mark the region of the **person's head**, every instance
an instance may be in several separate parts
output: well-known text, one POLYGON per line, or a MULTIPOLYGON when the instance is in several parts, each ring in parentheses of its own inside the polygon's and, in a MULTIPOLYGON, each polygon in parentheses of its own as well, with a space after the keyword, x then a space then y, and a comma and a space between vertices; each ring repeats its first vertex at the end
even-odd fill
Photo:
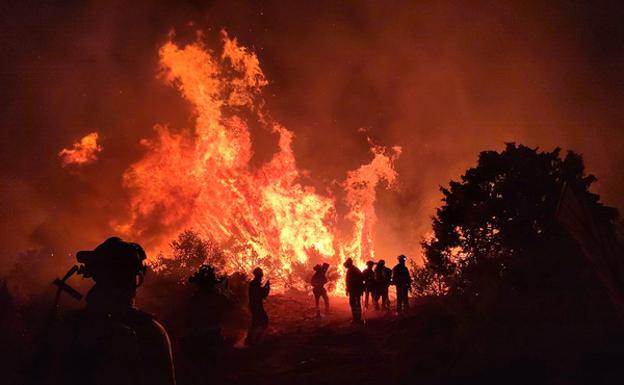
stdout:
POLYGON ((397 258, 400 264, 405 264, 407 257, 404 255, 399 255, 397 258))
POLYGON ((259 280, 261 280, 263 276, 263 271, 260 267, 256 267, 253 271, 253 273, 254 279, 259 280))
POLYGON ((352 258, 347 258, 343 265, 344 267, 349 268, 353 266, 353 262, 352 258))
POLYGON ((377 262, 377 266, 381 268, 385 266, 385 260, 382 259, 377 262))
POLYGON ((375 264, 375 262, 371 260, 370 260, 366 262, 366 264, 368 268, 372 268, 375 264))
POLYGON ((117 237, 110 237, 93 250, 85 251, 79 251, 76 256, 78 262, 82 264, 81 271, 84 277, 93 279, 98 287, 106 287, 117 290, 128 291, 134 294, 136 288, 142 284, 146 268, 144 262, 146 258, 146 254, 142 247, 136 243, 126 242, 117 237))
POLYGON ((214 285, 217 281, 217 280, 214 268, 212 266, 203 264, 194 274, 189 277, 189 282, 194 283, 202 287, 209 287, 214 285))
POLYGON ((318 264, 314 266, 313 269, 316 272, 318 272, 322 270, 322 265, 318 264))

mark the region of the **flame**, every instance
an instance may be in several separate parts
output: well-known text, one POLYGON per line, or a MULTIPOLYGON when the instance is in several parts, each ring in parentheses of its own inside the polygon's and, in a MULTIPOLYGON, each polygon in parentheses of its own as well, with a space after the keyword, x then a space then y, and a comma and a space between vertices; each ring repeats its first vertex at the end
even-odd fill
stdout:
POLYGON ((342 185, 346 193, 346 205, 350 210, 344 217, 354 231, 344 236, 338 230, 339 216, 336 209, 336 197, 330 193, 322 194, 302 182, 304 174, 298 167, 292 149, 293 133, 270 118, 264 108, 261 91, 268 84, 256 55, 222 31, 223 52, 217 55, 199 42, 181 47, 170 41, 160 48, 161 78, 178 89, 181 94, 193 107, 195 122, 193 129, 175 131, 163 125, 155 127, 155 138, 141 141, 147 150, 145 156, 125 172, 123 182, 130 195, 131 219, 117 228, 158 248, 183 230, 190 228, 218 242, 228 257, 228 270, 248 271, 257 265, 266 269, 273 281, 278 277, 278 287, 284 288, 290 283, 295 265, 309 263, 311 254, 342 268, 342 260, 350 256, 360 266, 369 258, 374 257, 373 232, 376 219, 374 204, 376 197, 375 189, 382 180, 389 187, 395 186, 397 178, 394 163, 400 153, 400 148, 388 149, 371 144, 372 161, 348 173, 342 185), (257 168, 249 165, 253 154, 251 137, 246 118, 251 116, 279 138, 277 150, 269 161, 257 168))
POLYGON ((97 142, 99 136, 97 132, 92 132, 83 137, 78 141, 74 143, 72 149, 62 149, 58 154, 61 159, 61 163, 63 167, 70 165, 80 166, 89 164, 97 160, 97 154, 102 151, 102 147, 97 142))

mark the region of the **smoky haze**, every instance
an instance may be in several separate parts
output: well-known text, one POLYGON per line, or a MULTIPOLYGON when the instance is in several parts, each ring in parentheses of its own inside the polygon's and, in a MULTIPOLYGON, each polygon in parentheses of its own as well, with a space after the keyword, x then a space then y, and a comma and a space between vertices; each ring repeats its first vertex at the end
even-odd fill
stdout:
MULTIPOLYGON (((200 30, 208 46, 216 50, 221 28, 257 53, 269 83, 264 96, 273 117, 295 133, 294 152, 300 167, 310 171, 305 183, 322 189, 345 178, 345 173, 370 160, 367 134, 377 145, 402 147, 403 151, 396 165, 399 176, 399 191, 378 191, 376 241, 378 255, 388 260, 399 253, 419 257, 419 243, 430 227, 430 218, 441 199, 438 188, 474 164, 479 150, 503 148, 504 142, 513 141, 550 150, 557 145, 584 154, 588 170, 599 178, 595 190, 609 206, 624 206, 622 104, 624 100, 624 13, 616 2, 597 5, 581 2, 542 5, 477 3, 389 4, 381 2, 317 2, 313 4, 270 1, 263 4, 221 1, 207 2, 70 2, 62 6, 28 1, 3 5, 2 40, 4 58, 1 62, 0 201, 0 272, 10 269, 18 253, 36 246, 63 256, 96 244, 114 232, 111 225, 127 218, 127 197, 120 180, 125 169, 145 154, 139 140, 154 137, 153 125, 164 124, 176 128, 193 127, 190 108, 175 90, 158 79, 158 50, 174 29, 178 43, 192 42, 200 30), (101 149, 97 161, 80 167, 64 168, 57 153, 91 132, 98 132, 101 149)), ((252 127, 256 163, 267 159, 276 147, 276 136, 252 127)))

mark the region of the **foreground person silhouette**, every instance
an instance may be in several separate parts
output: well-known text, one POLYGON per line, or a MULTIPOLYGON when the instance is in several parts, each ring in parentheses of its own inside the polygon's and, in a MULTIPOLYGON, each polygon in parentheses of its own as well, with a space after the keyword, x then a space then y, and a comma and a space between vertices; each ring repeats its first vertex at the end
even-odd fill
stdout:
POLYGON ((348 258, 343 265, 347 269, 346 276, 346 290, 349 297, 349 303, 352 313, 352 323, 357 324, 362 324, 362 317, 361 298, 364 288, 363 276, 361 271, 354 265, 352 259, 348 258))
POLYGON ((258 267, 253 270, 254 279, 250 282, 248 290, 249 306, 252 318, 250 327, 245 341, 245 345, 252 345, 258 343, 261 339, 268 325, 269 320, 263 303, 270 291, 270 283, 268 280, 263 286, 262 283, 263 272, 261 268, 258 267))
POLYGON ((170 342, 166 331, 152 316, 135 308, 134 301, 137 288, 141 285, 146 269, 144 263, 146 256, 141 246, 135 243, 126 242, 116 237, 111 237, 92 251, 80 251, 77 255, 77 261, 83 264, 79 271, 86 278, 92 278, 96 283, 86 296, 87 305, 85 309, 67 317, 63 322, 65 350, 61 352, 59 374, 60 383, 87 385, 96 384, 171 385, 175 384, 175 377, 170 342))

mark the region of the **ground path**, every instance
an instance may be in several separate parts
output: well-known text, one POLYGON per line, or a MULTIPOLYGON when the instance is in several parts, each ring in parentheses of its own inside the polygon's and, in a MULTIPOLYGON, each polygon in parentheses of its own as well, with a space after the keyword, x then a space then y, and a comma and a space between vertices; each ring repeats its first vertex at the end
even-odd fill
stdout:
POLYGON ((380 313, 369 310, 365 313, 366 325, 356 326, 350 324, 350 312, 346 298, 332 298, 330 314, 322 316, 320 320, 316 319, 312 299, 305 296, 272 296, 267 300, 266 308, 271 320, 271 327, 265 340, 257 346, 243 347, 239 344, 216 357, 208 358, 192 371, 184 370, 194 378, 181 378, 182 383, 204 384, 209 383, 234 385, 241 384, 349 384, 385 383, 384 378, 393 377, 397 374, 393 349, 386 349, 387 345, 397 338, 395 325, 397 318, 391 314, 380 313))

